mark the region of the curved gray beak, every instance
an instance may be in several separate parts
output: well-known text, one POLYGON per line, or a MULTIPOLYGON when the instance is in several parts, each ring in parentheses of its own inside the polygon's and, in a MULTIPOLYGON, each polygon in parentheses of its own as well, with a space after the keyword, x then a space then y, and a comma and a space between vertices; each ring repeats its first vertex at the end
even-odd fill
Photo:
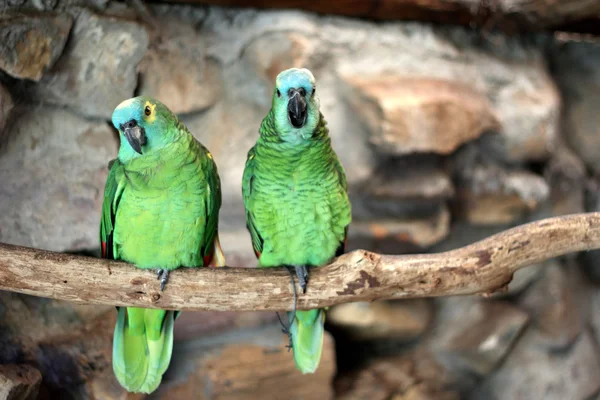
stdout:
POLYGON ((291 88, 290 93, 290 97, 288 105, 288 116, 291 123, 295 128, 301 128, 305 124, 307 116, 307 105, 306 101, 299 91, 291 88))
POLYGON ((142 146, 146 144, 146 137, 145 133, 144 128, 140 127, 135 120, 132 120, 120 126, 127 140, 131 146, 138 154, 142 154, 142 146))

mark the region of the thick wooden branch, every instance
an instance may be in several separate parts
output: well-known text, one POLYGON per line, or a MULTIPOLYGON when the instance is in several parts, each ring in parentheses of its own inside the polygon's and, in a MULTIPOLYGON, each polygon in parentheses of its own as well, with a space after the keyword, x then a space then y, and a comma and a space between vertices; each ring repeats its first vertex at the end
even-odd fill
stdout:
MULTIPOLYGON (((489 293, 502 289, 509 283, 514 272, 523 267, 568 253, 600 248, 600 213, 586 213, 542 220, 508 230, 471 245, 444 253, 416 255, 381 255, 362 250, 356 250, 337 259, 329 265, 311 270, 307 293, 298 295, 298 309, 315 308, 356 301, 489 293)), ((0 243, 0 289, 73 302, 186 310, 292 310, 292 288, 288 272, 284 269, 220 268, 178 269, 172 273, 164 293, 159 291, 159 282, 152 271, 139 269, 124 263, 39 250, 0 243)))
POLYGON ((512 0, 341 0, 332 1, 305 0, 150 0, 159 2, 209 4, 224 6, 283 9, 300 9, 325 14, 330 14, 381 20, 411 20, 477 26, 485 29, 494 28, 512 32, 519 30, 545 30, 554 28, 583 33, 600 33, 597 24, 600 20, 600 2, 593 0, 571 0, 567 1, 541 0, 518 1, 512 0))

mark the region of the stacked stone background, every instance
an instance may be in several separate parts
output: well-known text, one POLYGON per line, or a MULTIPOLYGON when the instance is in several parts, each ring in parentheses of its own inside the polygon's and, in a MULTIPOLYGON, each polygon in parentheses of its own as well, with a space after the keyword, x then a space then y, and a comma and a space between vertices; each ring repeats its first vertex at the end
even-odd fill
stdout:
MULTIPOLYGON (((210 148, 220 169, 224 195, 221 217, 222 243, 231 265, 253 266, 255 262, 244 225, 240 183, 247 151, 256 140, 258 126, 269 108, 274 79, 279 71, 293 66, 310 68, 316 76, 323 112, 329 123, 333 144, 348 174, 354 214, 349 247, 391 253, 442 251, 465 245, 517 224, 554 215, 599 210, 600 168, 600 46, 592 42, 560 41, 548 34, 508 35, 454 27, 405 22, 376 23, 295 11, 262 11, 179 5, 151 5, 149 15, 125 3, 108 0, 11 0, 0 6, 0 241, 56 251, 97 253, 99 216, 108 161, 115 157, 119 140, 109 121, 113 108, 124 99, 141 93, 157 97, 179 115, 194 135, 210 148)), ((478 296, 346 304, 330 309, 323 362, 317 374, 301 376, 284 347, 285 341, 270 313, 184 313, 177 323, 174 361, 159 391, 147 398, 241 399, 245 398, 428 399, 596 399, 600 394, 600 257, 594 252, 560 258, 518 271, 506 292, 487 298, 478 296)), ((11 396, 85 399, 144 398, 125 394, 111 375, 110 358, 114 312, 111 307, 84 306, 0 292, 0 400, 11 396)))

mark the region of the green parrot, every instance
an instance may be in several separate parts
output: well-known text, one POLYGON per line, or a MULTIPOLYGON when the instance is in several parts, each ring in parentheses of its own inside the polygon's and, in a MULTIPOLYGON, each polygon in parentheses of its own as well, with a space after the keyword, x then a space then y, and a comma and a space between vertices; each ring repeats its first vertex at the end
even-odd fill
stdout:
MULTIPOLYGON (((305 292, 308 279, 308 267, 322 266, 344 252, 348 227, 351 221, 351 207, 347 191, 347 183, 344 170, 331 145, 325 120, 319 109, 319 100, 316 94, 315 80, 310 70, 293 68, 281 72, 277 77, 270 111, 263 120, 259 131, 260 135, 254 147, 249 150, 244 172, 242 190, 246 213, 246 222, 260 267, 294 266, 301 286, 305 292)), ((303 373, 312 373, 317 369, 321 357, 324 329, 325 311, 321 309, 289 313, 291 342, 296 367, 303 373)))
MULTIPOLYGON (((220 178, 211 153, 189 133, 187 129, 165 105, 149 97, 142 96, 129 99, 117 106, 112 115, 112 123, 119 132, 120 146, 117 159, 109 163, 110 172, 106 181, 100 228, 100 237, 103 258, 127 261, 142 269, 156 269, 162 292, 167 281, 169 271, 182 267, 223 266, 225 262, 218 238, 218 215, 221 204, 220 178)), ((180 312, 154 309, 117 307, 118 313, 113 342, 113 370, 120 384, 130 392, 152 393, 158 386, 170 362, 173 343, 173 324, 180 312)))

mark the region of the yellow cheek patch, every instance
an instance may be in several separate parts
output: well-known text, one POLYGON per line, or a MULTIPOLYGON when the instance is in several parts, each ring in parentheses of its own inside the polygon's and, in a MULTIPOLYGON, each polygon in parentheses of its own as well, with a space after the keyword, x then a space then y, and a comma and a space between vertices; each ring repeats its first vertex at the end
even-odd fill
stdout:
POLYGON ((156 111, 155 113, 156 104, 154 104, 149 101, 147 101, 144 106, 144 110, 145 110, 147 106, 151 111, 150 115, 145 115, 145 112, 144 115, 144 119, 149 123, 153 123, 156 117, 156 111))

